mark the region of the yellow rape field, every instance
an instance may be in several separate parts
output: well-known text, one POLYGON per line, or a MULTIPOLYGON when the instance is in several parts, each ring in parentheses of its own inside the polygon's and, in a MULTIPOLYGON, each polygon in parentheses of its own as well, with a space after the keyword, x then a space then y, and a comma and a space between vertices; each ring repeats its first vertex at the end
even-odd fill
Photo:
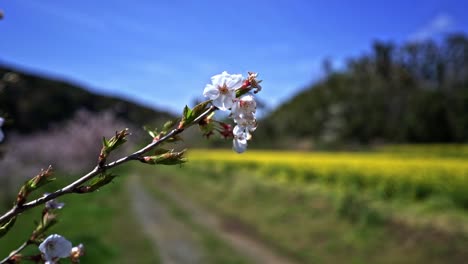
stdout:
POLYGON ((443 196, 451 200, 459 207, 468 208, 468 160, 463 157, 450 157, 433 155, 425 156, 416 151, 412 155, 384 152, 319 152, 315 153, 297 152, 249 151, 240 155, 228 150, 194 150, 189 153, 189 159, 194 164, 208 165, 212 168, 230 170, 237 168, 257 176, 286 183, 303 184, 315 182, 325 183, 330 185, 351 186, 376 193, 386 198, 405 196, 414 199, 424 199, 430 196, 443 196))

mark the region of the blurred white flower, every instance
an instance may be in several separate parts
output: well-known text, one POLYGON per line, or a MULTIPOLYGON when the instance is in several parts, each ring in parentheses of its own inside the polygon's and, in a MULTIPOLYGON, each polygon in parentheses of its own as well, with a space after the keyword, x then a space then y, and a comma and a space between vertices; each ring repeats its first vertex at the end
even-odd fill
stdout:
POLYGON ((39 249, 42 253, 45 261, 50 264, 57 263, 59 258, 65 258, 70 256, 72 248, 72 243, 63 237, 57 234, 54 234, 49 236, 39 245, 39 249))
MULTIPOLYGON (((62 209, 64 207, 65 203, 61 202, 58 202, 54 199, 47 201, 45 204, 46 209, 62 209)), ((49 194, 49 193, 45 193, 44 196, 50 195, 49 194)))
POLYGON ((238 153, 242 153, 246 151, 247 147, 247 139, 245 138, 234 135, 233 144, 233 149, 238 153))
POLYGON ((250 132, 254 132, 257 126, 257 122, 255 117, 256 107, 256 102, 254 98, 251 94, 246 94, 235 100, 231 110, 231 116, 234 120, 237 125, 234 127, 233 132, 234 139, 233 142, 233 148, 236 152, 241 153, 245 151, 247 147, 247 141, 251 139, 252 136, 250 132))
POLYGON ((233 135, 234 139, 233 140, 233 149, 238 153, 242 153, 246 151, 247 147, 247 142, 252 137, 250 133, 250 132, 255 130, 255 127, 242 126, 236 125, 233 130, 233 135))
POLYGON ((252 132, 255 130, 256 126, 246 126, 236 125, 233 130, 233 135, 238 137, 241 138, 245 138, 246 140, 250 140, 252 136, 251 136, 250 132, 252 132))
POLYGON ((2 130, 1 131, 1 127, 2 127, 4 122, 4 118, 0 117, 0 142, 2 142, 4 138, 4 134, 2 130))
POLYGON ((236 90, 242 87, 244 77, 240 74, 229 74, 225 71, 220 74, 211 77, 212 84, 206 84, 203 94, 206 98, 207 97, 212 100, 213 105, 219 108, 220 110, 225 111, 232 107, 234 99, 236 98, 236 90))
POLYGON ((244 115, 244 118, 239 118, 241 117, 234 118, 234 120, 237 125, 238 129, 246 129, 251 132, 255 131, 255 130, 257 126, 257 122, 254 116, 249 116, 245 117, 244 115))

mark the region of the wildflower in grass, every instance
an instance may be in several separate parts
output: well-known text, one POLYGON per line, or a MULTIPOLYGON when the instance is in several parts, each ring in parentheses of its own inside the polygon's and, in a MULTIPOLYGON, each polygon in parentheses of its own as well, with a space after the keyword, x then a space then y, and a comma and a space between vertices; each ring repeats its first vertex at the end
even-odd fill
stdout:
POLYGON ((84 255, 84 245, 80 243, 79 245, 72 248, 71 250, 70 257, 72 262, 75 263, 79 263, 79 261, 80 257, 84 255))
POLYGON ((57 234, 54 234, 47 237, 39 246, 39 250, 41 251, 46 264, 53 264, 58 263, 59 258, 66 258, 70 256, 72 248, 72 243, 63 237, 57 234))
POLYGON ((0 142, 2 142, 4 138, 4 134, 2 130, 1 129, 2 126, 4 122, 4 118, 0 117, 0 142))
POLYGON ((225 111, 232 107, 234 99, 237 97, 235 91, 241 87, 243 83, 243 76, 240 74, 230 74, 225 71, 220 74, 211 77, 212 84, 207 84, 204 90, 203 95, 208 98, 212 100, 213 105, 220 109, 220 110, 225 111))

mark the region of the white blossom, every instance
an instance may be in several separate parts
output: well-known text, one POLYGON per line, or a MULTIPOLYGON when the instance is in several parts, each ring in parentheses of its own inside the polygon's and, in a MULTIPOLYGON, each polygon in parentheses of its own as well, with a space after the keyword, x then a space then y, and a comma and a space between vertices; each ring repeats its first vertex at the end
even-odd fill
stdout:
POLYGON ((46 208, 49 209, 62 209, 64 207, 65 203, 61 202, 58 202, 54 199, 47 201, 45 205, 46 208))
POLYGON ((241 133, 241 134, 238 135, 234 134, 233 143, 233 149, 238 153, 242 153, 246 151, 247 147, 247 139, 246 135, 241 133))
MULTIPOLYGON (((235 103, 232 108, 232 116, 234 121, 237 125, 234 129, 233 133, 236 134, 236 131, 240 133, 240 131, 244 132, 250 135, 249 132, 253 132, 257 126, 257 122, 255 117, 256 107, 256 103, 253 96, 249 94, 246 94, 237 99, 235 103)), ((250 137, 248 135, 247 138, 249 141, 250 137)))
MULTIPOLYGON (((225 71, 220 74, 216 75, 211 78, 211 84, 207 84, 202 95, 211 99, 214 106, 221 110, 225 111, 230 109, 231 113, 229 117, 233 119, 236 125, 232 131, 233 141, 233 149, 239 153, 246 151, 248 141, 252 137, 251 132, 255 131, 257 126, 256 115, 255 117, 257 104, 253 95, 250 91, 253 90, 253 93, 257 93, 261 90, 261 86, 258 84, 262 81, 257 79, 257 73, 249 72, 247 79, 244 79, 241 74, 237 74, 231 75, 225 71), (242 95, 238 98, 236 98, 236 90, 241 92, 242 95)), ((224 136, 231 135, 230 129, 228 130, 220 130, 220 133, 224 136)))
POLYGON ((246 140, 250 140, 252 136, 251 136, 250 132, 252 132, 254 131, 256 127, 252 126, 246 126, 236 125, 233 130, 233 135, 238 137, 241 138, 245 138, 246 140))
POLYGON ((247 147, 247 140, 243 139, 234 138, 233 141, 233 149, 238 153, 242 153, 246 151, 247 147))
POLYGON ((242 86, 244 77, 240 74, 230 74, 225 71, 220 74, 211 77, 212 84, 207 84, 204 90, 203 95, 208 98, 212 100, 213 105, 220 109, 220 110, 225 111, 232 107, 234 101, 236 97, 236 89, 238 89, 242 86))
POLYGON ((234 117, 234 119, 238 118, 245 119, 254 119, 256 110, 256 102, 254 98, 251 94, 247 94, 243 95, 239 98, 235 100, 235 102, 232 107, 232 114, 234 117))
POLYGON ((234 117, 234 121, 237 125, 238 127, 243 129, 247 129, 252 132, 255 131, 255 130, 257 126, 257 122, 254 115, 253 114, 251 115, 246 115, 234 117))
POLYGON ((249 133, 254 131, 256 127, 257 126, 246 126, 236 125, 233 130, 233 148, 236 152, 241 153, 245 152, 247 148, 247 141, 251 139, 252 135, 249 133))
POLYGON ((72 243, 63 237, 57 234, 54 234, 47 237, 39 246, 39 250, 42 252, 44 260, 48 263, 52 264, 57 262, 59 258, 65 258, 70 256, 72 248, 72 243))
POLYGON ((257 126, 257 122, 255 117, 256 107, 256 103, 254 97, 250 94, 246 94, 235 100, 231 110, 231 115, 237 125, 234 127, 233 132, 234 137, 233 144, 233 148, 236 152, 241 153, 245 151, 247 147, 247 141, 251 139, 251 132, 255 131, 257 126))

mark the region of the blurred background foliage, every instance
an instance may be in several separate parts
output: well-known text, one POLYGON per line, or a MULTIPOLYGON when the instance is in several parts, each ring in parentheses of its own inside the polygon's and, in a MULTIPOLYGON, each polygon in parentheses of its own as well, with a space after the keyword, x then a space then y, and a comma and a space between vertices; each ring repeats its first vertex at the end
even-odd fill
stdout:
POLYGON ((171 116, 168 112, 154 109, 131 102, 127 100, 106 95, 92 93, 79 85, 23 71, 0 63, 0 76, 4 76, 1 85, 1 91, 0 102, 1 110, 12 123, 5 128, 25 134, 28 134, 49 128, 54 124, 66 121, 74 116, 77 111, 84 110, 94 113, 105 111, 111 112, 116 117, 134 124, 157 123, 163 122, 171 116))
MULTIPOLYGON (((451 34, 440 40, 427 40, 398 45, 388 42, 374 42, 367 54, 349 59, 344 67, 336 69, 328 59, 323 62, 323 71, 327 74, 276 108, 265 112, 259 122, 261 127, 251 147, 270 148, 326 149, 333 148, 354 148, 376 144, 403 143, 467 143, 468 136, 468 37, 461 34, 451 34)), ((94 94, 74 84, 28 73, 2 65, 0 69, 0 76, 4 76, 0 106, 11 122, 5 129, 27 134, 42 130, 73 117, 78 110, 86 110, 91 112, 110 111, 115 117, 140 127, 144 124, 153 125, 159 124, 175 114, 135 104, 120 98, 94 94)), ((219 140, 201 145, 224 146, 219 140)))
POLYGON ((389 143, 462 143, 468 141, 468 38, 464 35, 455 34, 438 41, 431 40, 401 45, 383 42, 375 42, 369 53, 360 57, 349 59, 344 69, 334 70, 331 64, 324 61, 324 68, 329 74, 318 82, 312 84, 290 100, 268 114, 260 123, 259 135, 255 142, 256 146, 267 146, 301 148, 310 148, 354 146, 389 143))

